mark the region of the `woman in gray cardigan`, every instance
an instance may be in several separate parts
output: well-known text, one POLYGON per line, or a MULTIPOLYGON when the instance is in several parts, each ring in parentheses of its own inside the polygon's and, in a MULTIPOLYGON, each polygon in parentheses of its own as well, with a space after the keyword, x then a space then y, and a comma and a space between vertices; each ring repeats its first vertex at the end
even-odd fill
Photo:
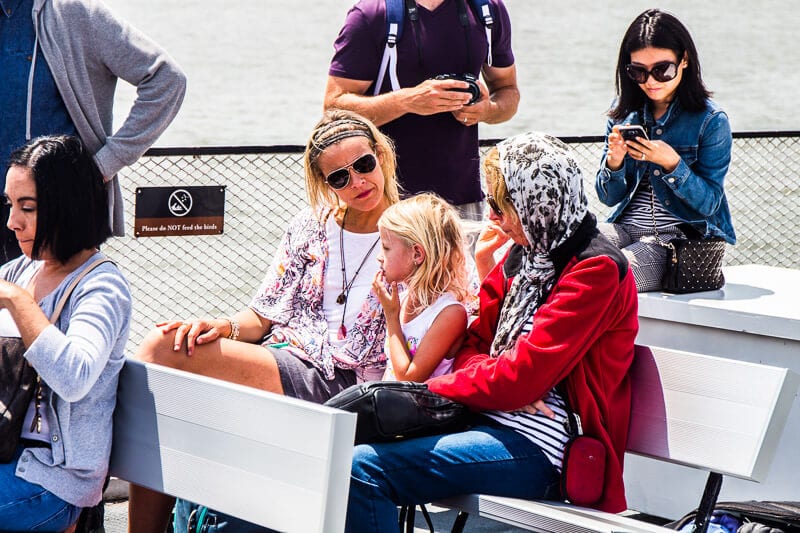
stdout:
POLYGON ((96 248, 111 235, 108 217, 108 199, 101 174, 88 152, 75 136, 39 137, 13 153, 6 177, 5 195, 10 209, 8 227, 14 231, 24 255, 0 268, 0 335, 20 337, 25 347, 24 356, 41 378, 23 424, 20 442, 11 463, 0 464, 0 527, 16 531, 63 531, 76 521, 82 508, 98 504, 108 467, 112 436, 112 419, 119 371, 122 367, 130 320, 131 298, 127 281, 112 262, 95 263, 105 257, 96 248), (54 325, 50 323, 50 316, 68 286, 81 276, 54 325))

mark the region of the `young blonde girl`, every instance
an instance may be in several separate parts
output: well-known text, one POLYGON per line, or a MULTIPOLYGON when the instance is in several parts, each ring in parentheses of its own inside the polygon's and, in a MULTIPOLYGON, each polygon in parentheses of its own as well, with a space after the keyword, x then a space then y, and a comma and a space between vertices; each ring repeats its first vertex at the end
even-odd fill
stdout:
POLYGON ((433 194, 421 194, 402 201, 388 208, 378 221, 382 249, 378 259, 382 267, 374 278, 373 289, 380 299, 386 319, 387 336, 385 348, 387 367, 384 379, 419 381, 450 372, 452 367, 452 355, 459 348, 467 327, 467 312, 463 304, 468 295, 468 278, 465 255, 465 244, 459 216, 450 204, 433 194))

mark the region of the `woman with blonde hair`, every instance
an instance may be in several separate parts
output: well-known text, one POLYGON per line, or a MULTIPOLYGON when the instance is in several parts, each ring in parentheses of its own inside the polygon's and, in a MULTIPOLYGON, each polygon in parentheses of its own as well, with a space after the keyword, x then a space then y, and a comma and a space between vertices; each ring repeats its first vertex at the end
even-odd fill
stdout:
MULTIPOLYGON (((262 283, 247 308, 229 317, 171 320, 160 323, 141 343, 136 358, 281 394, 321 403, 361 379, 380 379, 385 369, 384 343, 385 327, 378 297, 371 290, 371 282, 378 267, 378 220, 385 210, 399 199, 395 170, 395 157, 391 141, 366 119, 349 111, 329 110, 311 133, 304 155, 306 186, 310 207, 302 211, 291 221, 262 283)), ((173 499, 140 487, 131 487, 129 531, 163 533, 173 499)), ((182 502, 176 508, 176 532, 186 531, 186 520, 193 504, 182 502)), ((239 531, 247 527, 230 518, 231 528, 239 531)))
POLYGON ((378 221, 382 250, 378 260, 382 265, 373 282, 373 289, 380 299, 386 320, 387 336, 385 348, 387 359, 386 379, 410 381, 423 381, 430 377, 445 374, 452 369, 452 356, 460 345, 467 327, 467 314, 464 303, 468 296, 468 277, 465 256, 465 241, 458 214, 450 204, 433 194, 421 194, 402 201, 388 208, 378 221))
POLYGON ((613 513, 626 509, 622 468, 630 411, 630 385, 627 373, 632 360, 638 324, 636 287, 623 253, 599 233, 584 193, 582 172, 568 147, 553 137, 530 132, 500 142, 496 155, 485 162, 491 219, 514 243, 509 252, 486 276, 481 287, 479 316, 470 324, 466 339, 455 355, 453 372, 427 380, 430 390, 468 406, 477 413, 470 429, 462 432, 355 446, 352 466, 346 532, 397 532, 397 505, 412 505, 470 493, 526 498, 560 498, 559 475, 568 435, 563 423, 566 416, 566 400, 581 418, 584 431, 602 441, 608 451, 602 496, 593 506, 613 513), (553 413, 529 408, 539 401, 553 413))

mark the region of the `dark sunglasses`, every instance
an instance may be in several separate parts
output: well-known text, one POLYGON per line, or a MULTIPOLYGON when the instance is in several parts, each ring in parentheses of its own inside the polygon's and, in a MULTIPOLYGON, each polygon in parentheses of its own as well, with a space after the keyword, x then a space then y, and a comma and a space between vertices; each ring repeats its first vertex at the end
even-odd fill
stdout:
POLYGON ((371 172, 377 167, 377 159, 374 154, 369 153, 360 157, 349 165, 331 172, 325 179, 329 186, 336 190, 342 189, 348 185, 350 181, 350 173, 349 169, 352 168, 357 174, 366 174, 371 172))
POLYGON ((495 199, 492 195, 487 195, 486 200, 490 208, 496 216, 500 217, 504 216, 504 213, 495 199))
POLYGON ((651 75, 657 82, 667 82, 672 80, 678 75, 678 64, 670 61, 663 61, 656 64, 649 70, 642 66, 631 64, 626 65, 626 71, 629 78, 638 84, 644 84, 651 75))

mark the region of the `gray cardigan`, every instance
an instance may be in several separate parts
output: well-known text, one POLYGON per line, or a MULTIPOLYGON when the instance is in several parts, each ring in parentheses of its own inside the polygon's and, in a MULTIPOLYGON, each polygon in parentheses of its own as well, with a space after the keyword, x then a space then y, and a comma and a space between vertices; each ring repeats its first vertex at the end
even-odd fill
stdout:
MULTIPOLYGON (((128 337, 132 301, 127 281, 113 263, 104 263, 86 275, 75 288, 55 325, 48 326, 26 350, 25 357, 37 371, 46 385, 48 400, 43 413, 48 423, 51 448, 29 448, 24 450, 16 466, 16 475, 26 481, 40 485, 68 503, 81 507, 93 506, 100 501, 104 481, 107 474, 112 438, 112 417, 115 405, 118 376, 124 362, 124 350, 128 337)), ((22 256, 0 268, 0 278, 25 286, 41 263, 22 256)), ((40 301, 41 310, 49 317, 64 290, 79 272, 103 254, 97 253, 76 270, 68 275, 54 291, 40 301)))
MULTIPOLYGON (((186 85, 185 75, 175 61, 157 44, 118 17, 99 0, 35 0, 32 14, 36 31, 36 38, 51 71, 59 91, 80 137, 90 150, 103 175, 110 181, 109 193, 112 229, 117 236, 124 235, 124 214, 120 184, 116 175, 123 167, 133 164, 158 138, 177 114, 184 97, 186 85), (127 118, 114 134, 112 127, 114 94, 118 79, 122 79, 137 87, 137 96, 127 118)), ((29 94, 28 106, 36 105, 29 94)))

